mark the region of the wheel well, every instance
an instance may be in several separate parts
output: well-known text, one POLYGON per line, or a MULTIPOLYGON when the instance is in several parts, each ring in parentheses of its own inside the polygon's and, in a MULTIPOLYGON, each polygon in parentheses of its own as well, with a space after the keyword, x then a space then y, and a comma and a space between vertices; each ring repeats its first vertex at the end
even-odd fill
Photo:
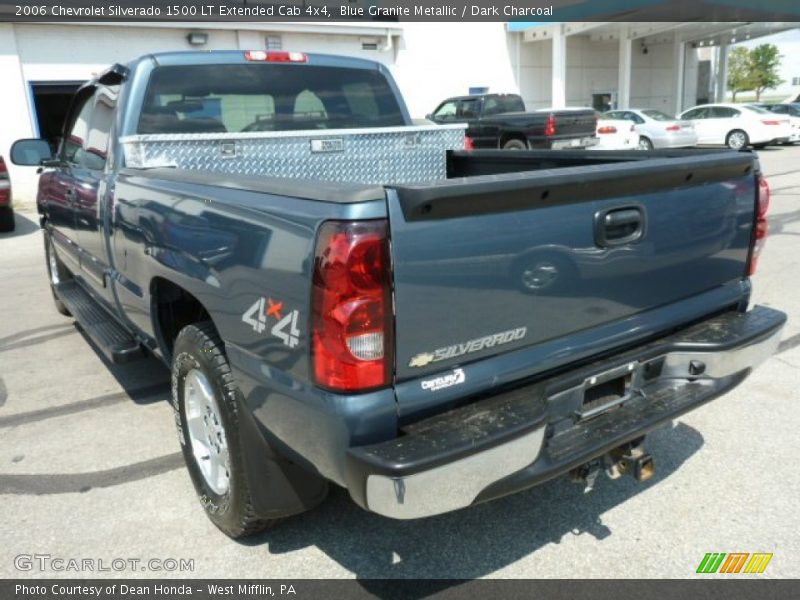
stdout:
POLYGON ((210 315, 201 302, 191 294, 179 286, 167 280, 160 278, 155 278, 151 283, 151 303, 153 314, 153 322, 157 340, 162 347, 166 358, 170 360, 175 340, 179 332, 188 325, 203 321, 210 320, 210 315))

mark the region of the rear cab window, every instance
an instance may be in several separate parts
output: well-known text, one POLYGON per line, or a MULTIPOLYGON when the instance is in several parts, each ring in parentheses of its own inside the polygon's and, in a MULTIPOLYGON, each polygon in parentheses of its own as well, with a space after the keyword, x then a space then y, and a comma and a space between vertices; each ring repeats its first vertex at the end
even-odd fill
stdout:
POLYGON ((197 133, 234 133, 245 132, 384 127, 405 125, 403 113, 393 91, 385 77, 378 71, 366 69, 303 65, 260 64, 234 65, 161 66, 154 69, 149 82, 137 130, 144 134, 197 133))

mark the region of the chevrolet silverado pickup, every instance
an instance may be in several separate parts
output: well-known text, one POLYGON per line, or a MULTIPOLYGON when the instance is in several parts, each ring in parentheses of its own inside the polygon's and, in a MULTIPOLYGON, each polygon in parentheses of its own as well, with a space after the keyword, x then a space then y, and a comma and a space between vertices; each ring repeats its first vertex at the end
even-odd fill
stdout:
POLYGON ((37 196, 49 281, 58 311, 75 318, 94 345, 112 361, 125 362, 151 352, 171 369, 171 407, 185 462, 205 513, 232 538, 250 534, 321 503, 331 483, 345 488, 360 507, 388 517, 406 519, 430 516, 484 502, 568 473, 589 484, 600 473, 650 479, 656 465, 642 442, 649 431, 731 390, 776 349, 786 315, 770 307, 748 307, 752 275, 765 240, 769 190, 753 153, 726 150, 623 152, 464 150, 463 126, 414 126, 389 71, 371 61, 282 51, 156 53, 108 69, 76 92, 56 155, 43 140, 19 140, 12 148, 12 161, 42 169, 37 196))
POLYGON ((453 97, 442 102, 427 118, 437 124, 464 123, 468 126, 466 134, 469 147, 477 149, 500 149, 513 150, 536 149, 572 149, 592 147, 598 143, 595 133, 597 120, 595 110, 586 108, 548 109, 526 112, 522 98, 516 94, 483 94, 477 95, 453 97))

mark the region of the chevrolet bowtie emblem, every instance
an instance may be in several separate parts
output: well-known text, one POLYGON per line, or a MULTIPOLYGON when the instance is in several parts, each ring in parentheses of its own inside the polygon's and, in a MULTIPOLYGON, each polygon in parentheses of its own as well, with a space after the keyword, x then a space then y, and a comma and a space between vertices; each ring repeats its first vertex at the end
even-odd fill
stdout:
POLYGON ((431 353, 421 353, 411 358, 409 363, 409 367, 421 367, 425 366, 433 361, 435 357, 435 355, 431 353))

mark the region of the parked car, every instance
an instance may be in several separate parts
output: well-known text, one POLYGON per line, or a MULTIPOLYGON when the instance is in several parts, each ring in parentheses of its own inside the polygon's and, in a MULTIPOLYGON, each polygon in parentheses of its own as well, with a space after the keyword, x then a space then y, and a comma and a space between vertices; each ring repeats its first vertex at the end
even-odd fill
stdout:
POLYGON ((598 139, 598 143, 590 149, 595 150, 626 150, 639 149, 639 134, 635 131, 635 127, 633 123, 629 121, 621 119, 610 119, 602 118, 597 121, 596 135, 598 139))
POLYGON ((741 104, 709 104, 695 107, 683 112, 680 116, 681 120, 692 121, 700 145, 726 145, 731 148, 738 149, 747 147, 762 148, 772 143, 780 143, 789 139, 791 133, 788 118, 780 118, 767 111, 759 108, 741 104))
POLYGON ((56 158, 44 140, 17 140, 10 156, 16 164, 43 166, 38 195, 48 275, 59 312, 73 315, 89 338, 113 361, 133 360, 149 350, 172 370, 171 405, 183 458, 205 514, 228 536, 245 537, 322 502, 329 480, 346 489, 359 507, 388 517, 407 519, 444 513, 507 495, 569 472, 589 486, 598 473, 652 478, 656 464, 643 445, 646 433, 733 389, 777 348, 786 315, 770 307, 748 308, 752 275, 765 241, 769 188, 750 152, 628 152, 453 150, 431 142, 449 135, 463 145, 462 127, 414 127, 389 71, 380 63, 352 58, 259 50, 162 53, 113 67, 78 89, 56 158), (176 98, 213 99, 214 114, 197 118, 169 106, 176 98))
POLYGON ((787 143, 795 143, 800 142, 800 103, 789 103, 773 104, 760 103, 751 105, 776 114, 788 117, 791 128, 791 132, 787 143))
POLYGON ((611 111, 604 113, 601 118, 610 119, 622 119, 634 122, 636 131, 639 135, 639 148, 643 150, 651 150, 655 148, 671 148, 694 147, 697 143, 697 135, 691 122, 677 119, 657 110, 649 109, 626 109, 611 111))
POLYGON ((478 149, 486 148, 518 150, 539 148, 550 149, 581 148, 592 147, 597 141, 594 134, 596 117, 593 109, 548 109, 526 112, 522 98, 516 94, 483 94, 449 98, 445 100, 426 118, 438 124, 466 123, 468 127, 466 133, 471 147, 478 149))
POLYGON ((4 159, 0 155, 0 233, 13 231, 15 227, 15 222, 12 204, 11 183, 4 159))

